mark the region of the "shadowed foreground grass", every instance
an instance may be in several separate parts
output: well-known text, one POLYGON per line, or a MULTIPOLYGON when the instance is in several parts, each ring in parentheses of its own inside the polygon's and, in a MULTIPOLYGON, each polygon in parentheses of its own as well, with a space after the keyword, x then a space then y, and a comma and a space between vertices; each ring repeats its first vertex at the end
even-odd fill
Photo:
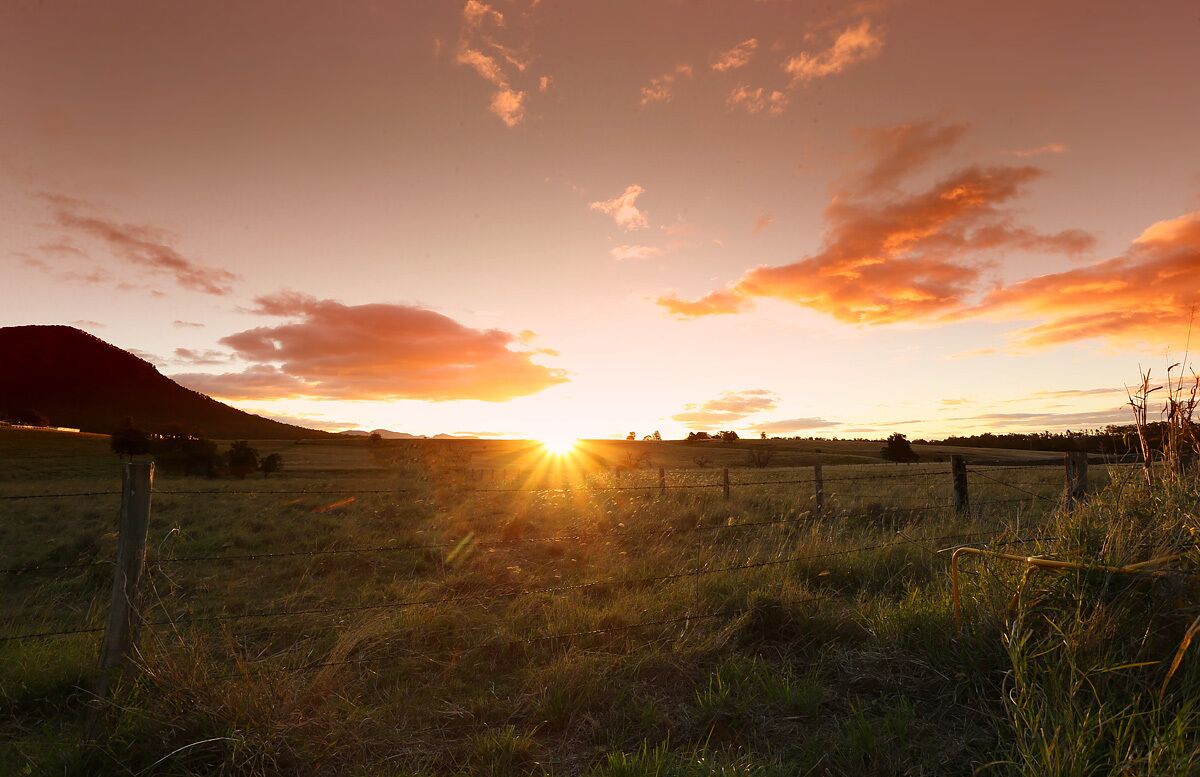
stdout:
MULTIPOLYGON (((956 634, 949 594, 947 549, 965 543, 1113 565, 1186 551, 1177 569, 1195 568, 1195 481, 1140 487, 1121 474, 1082 508, 1062 513, 1040 499, 982 507, 986 497, 1011 498, 1014 490, 979 482, 976 515, 959 520, 948 509, 948 476, 893 477, 922 468, 845 468, 880 474, 875 482, 830 480, 827 515, 810 515, 811 492, 799 485, 738 487, 727 502, 717 490, 494 493, 413 469, 323 479, 319 471, 239 483, 160 478, 151 529, 150 572, 138 670, 102 707, 91 697, 98 634, 0 643, 0 769, 16 774, 674 775, 1189 774, 1196 770, 1198 660, 1186 658, 1162 703, 1156 697, 1170 658, 1195 613, 1193 589, 1179 576, 1150 581, 1090 573, 1042 574, 1028 580, 1020 608, 1008 609, 1021 566, 973 559, 963 564, 964 630, 956 634), (167 494, 173 491, 319 490, 323 487, 397 491, 361 495, 167 494), (83 738, 87 715, 98 715, 94 742, 83 738), (310 553, 254 559, 248 554, 310 553)), ((112 557, 115 502, 3 503, 6 565, 83 563, 112 557)), ((98 566, 9 576, 0 610, 3 635, 101 624, 112 571, 98 566)), ((1027 491, 1042 476, 1050 496, 1062 479, 1032 471, 1011 474, 1027 491)), ((750 470, 734 473, 742 483, 763 477, 750 470)))

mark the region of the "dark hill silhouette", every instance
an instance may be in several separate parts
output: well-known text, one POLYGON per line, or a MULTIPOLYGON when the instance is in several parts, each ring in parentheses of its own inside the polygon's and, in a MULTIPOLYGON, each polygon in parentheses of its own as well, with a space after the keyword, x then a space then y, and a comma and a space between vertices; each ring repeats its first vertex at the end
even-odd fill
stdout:
POLYGON ((127 416, 149 432, 159 431, 174 426, 220 439, 291 439, 325 437, 328 433, 277 422, 232 408, 196 391, 185 388, 159 373, 152 364, 89 334, 69 326, 0 326, 0 418, 28 408, 42 412, 53 426, 74 427, 91 432, 112 433, 127 416))

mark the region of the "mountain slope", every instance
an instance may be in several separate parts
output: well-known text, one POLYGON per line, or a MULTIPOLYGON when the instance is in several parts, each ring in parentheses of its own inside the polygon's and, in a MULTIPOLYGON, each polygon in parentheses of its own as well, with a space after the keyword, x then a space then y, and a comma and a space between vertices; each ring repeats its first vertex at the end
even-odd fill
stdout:
POLYGON ((282 423, 241 411, 180 385, 159 373, 153 365, 96 337, 69 326, 0 326, 0 416, 27 408, 42 412, 54 426, 77 427, 85 431, 109 433, 128 416, 144 429, 155 432, 172 424, 216 438, 294 439, 324 437, 327 433, 282 423))

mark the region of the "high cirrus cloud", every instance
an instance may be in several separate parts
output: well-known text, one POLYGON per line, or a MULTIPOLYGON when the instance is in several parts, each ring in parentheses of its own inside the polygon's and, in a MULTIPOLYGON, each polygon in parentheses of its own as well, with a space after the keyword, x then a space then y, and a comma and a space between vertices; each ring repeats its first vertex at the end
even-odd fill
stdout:
POLYGON ((734 423, 756 413, 774 409, 778 404, 779 398, 775 393, 767 390, 759 390, 729 391, 722 392, 717 398, 704 402, 685 405, 683 411, 672 416, 672 420, 685 424, 690 428, 700 429, 734 423))
POLYGON ((1123 344, 1183 343, 1196 305, 1200 302, 1200 210, 1150 225, 1121 255, 1091 265, 1035 277, 990 292, 970 314, 983 313, 1003 318, 1040 321, 1015 333, 1014 345, 1019 348, 1042 348, 1085 339, 1100 338, 1123 344))
MULTIPOLYGON (((232 283, 239 278, 236 274, 223 269, 204 265, 185 256, 172 246, 169 235, 163 231, 149 226, 122 222, 95 214, 89 204, 74 197, 45 193, 40 196, 50 208, 56 225, 63 230, 68 238, 96 241, 103 245, 115 256, 150 273, 172 277, 178 285, 186 289, 214 295, 224 295, 232 292, 232 283)), ((76 247, 44 246, 43 251, 61 252, 67 248, 76 253, 81 253, 76 247)), ((92 275, 98 283, 101 279, 102 271, 97 271, 92 275)))
POLYGON ((879 133, 873 146, 876 158, 865 174, 836 194, 825 212, 827 227, 820 250, 791 264, 754 267, 728 286, 691 301, 672 294, 659 298, 659 305, 680 318, 736 313, 749 309, 754 298, 777 298, 820 311, 847 323, 882 324, 935 318, 962 309, 979 290, 984 265, 978 255, 1003 250, 1020 249, 1074 254, 1091 247, 1092 237, 1075 229, 1049 234, 1016 223, 1008 207, 1042 171, 1032 166, 971 166, 955 171, 917 193, 900 192, 894 185, 957 141, 961 133, 925 124, 910 124, 879 133))
POLYGON ((712 71, 725 72, 741 68, 748 64, 758 46, 758 39, 750 38, 717 55, 711 64, 712 71))
POLYGON ((528 91, 513 82, 529 77, 529 87, 544 93, 549 87, 552 76, 542 75, 535 78, 527 75, 531 58, 523 52, 524 46, 509 45, 503 38, 512 36, 506 15, 493 6, 480 0, 466 0, 461 16, 461 28, 454 61, 474 70, 478 76, 494 88, 488 109, 510 129, 521 124, 525 117, 528 91))
POLYGON ((442 314, 421 307, 395 304, 348 305, 291 292, 257 298, 255 313, 289 319, 288 323, 253 328, 222 338, 220 342, 252 366, 243 372, 220 375, 184 374, 175 377, 187 386, 227 399, 249 399, 300 397, 348 399, 394 399, 503 401, 535 393, 567 380, 565 372, 532 362, 535 351, 513 349, 529 337, 494 329, 486 330, 470 328, 442 314))
POLYGON ((684 78, 691 78, 694 72, 692 67, 687 64, 679 64, 672 70, 650 79, 649 83, 642 87, 640 105, 644 108, 655 103, 669 102, 673 99, 676 82, 684 78))
POLYGON ((828 48, 815 52, 803 52, 786 60, 783 69, 794 83, 808 82, 840 73, 852 65, 871 59, 879 55, 883 48, 883 36, 866 18, 856 25, 845 29, 839 33, 828 48))

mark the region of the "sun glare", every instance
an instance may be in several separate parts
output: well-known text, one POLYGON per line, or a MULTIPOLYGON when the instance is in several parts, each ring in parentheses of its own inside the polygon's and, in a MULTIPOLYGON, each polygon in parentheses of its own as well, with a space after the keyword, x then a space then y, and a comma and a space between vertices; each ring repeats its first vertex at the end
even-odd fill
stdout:
POLYGON ((547 453, 557 456, 563 456, 569 454, 575 447, 578 441, 575 437, 567 435, 560 435, 556 434, 541 437, 539 441, 547 453))

